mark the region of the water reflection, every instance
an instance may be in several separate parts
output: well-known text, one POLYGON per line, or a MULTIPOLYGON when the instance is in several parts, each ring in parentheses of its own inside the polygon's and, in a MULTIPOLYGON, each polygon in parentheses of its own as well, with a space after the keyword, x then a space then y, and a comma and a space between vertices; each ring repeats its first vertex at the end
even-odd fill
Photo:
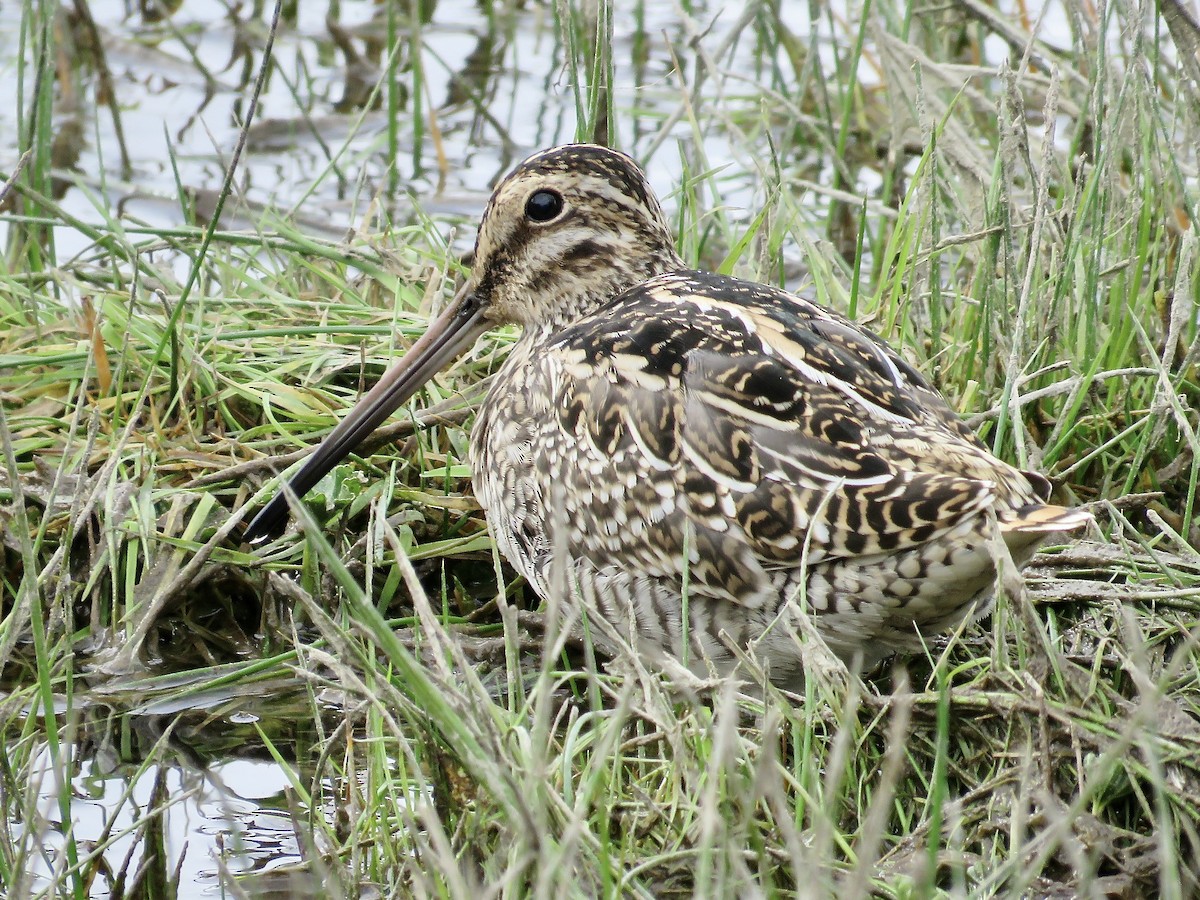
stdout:
MULTIPOLYGON (((264 871, 299 862, 299 851, 286 808, 271 808, 272 804, 283 807, 288 777, 276 763, 234 757, 203 773, 178 766, 154 765, 139 772, 131 781, 123 772, 102 773, 96 760, 85 762, 71 786, 76 798, 71 805, 76 839, 93 846, 112 836, 104 855, 121 863, 102 868, 138 870, 147 850, 138 824, 150 813, 160 814, 165 842, 164 870, 179 878, 180 896, 216 896, 223 877, 256 870, 264 871), (165 793, 168 801, 159 807, 160 799, 165 793)), ((57 803, 54 788, 42 793, 48 820, 54 823, 57 803)), ((108 897, 114 886, 99 878, 89 893, 95 897, 108 897)), ((298 874, 301 886, 307 879, 298 874)))
POLYGON ((307 815, 289 789, 295 778, 303 786, 312 777, 275 761, 266 750, 257 727, 275 733, 269 738, 278 751, 293 754, 297 746, 310 747, 314 738, 311 713, 288 722, 261 720, 252 712, 226 716, 130 717, 91 709, 77 732, 68 790, 69 827, 63 824, 60 773, 46 744, 28 764, 28 792, 34 811, 25 821, 8 823, 14 841, 26 849, 27 869, 22 875, 27 890, 47 889, 70 860, 68 841, 73 839, 89 897, 161 895, 195 898, 229 895, 309 897, 325 896, 321 884, 311 873, 292 818, 307 815))

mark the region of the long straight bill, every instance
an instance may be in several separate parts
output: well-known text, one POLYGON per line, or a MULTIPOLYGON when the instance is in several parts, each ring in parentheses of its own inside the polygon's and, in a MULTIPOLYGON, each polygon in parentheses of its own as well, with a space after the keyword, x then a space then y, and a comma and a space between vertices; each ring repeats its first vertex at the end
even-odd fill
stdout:
MULTIPOLYGON (((358 446, 435 374, 472 346, 478 337, 490 328, 469 285, 458 293, 451 304, 430 326, 399 363, 385 373, 324 440, 287 484, 292 492, 300 498, 346 456, 358 446)), ((280 491, 255 517, 244 534, 244 541, 255 541, 277 532, 287 519, 289 510, 286 492, 280 491)))

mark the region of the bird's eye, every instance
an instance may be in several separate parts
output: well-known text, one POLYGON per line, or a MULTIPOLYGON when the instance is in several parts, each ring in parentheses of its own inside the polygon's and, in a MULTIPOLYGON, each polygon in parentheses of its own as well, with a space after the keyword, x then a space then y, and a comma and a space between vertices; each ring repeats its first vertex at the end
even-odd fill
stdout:
POLYGON ((527 218, 534 222, 543 223, 550 222, 561 214, 564 208, 564 200, 560 194, 551 190, 542 189, 534 192, 527 201, 525 211, 527 218))

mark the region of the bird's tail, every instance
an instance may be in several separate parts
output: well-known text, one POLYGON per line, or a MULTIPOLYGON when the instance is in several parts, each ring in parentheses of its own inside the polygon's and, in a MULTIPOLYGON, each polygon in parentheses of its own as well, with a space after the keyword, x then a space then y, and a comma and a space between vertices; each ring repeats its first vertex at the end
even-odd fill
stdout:
POLYGON ((1070 531, 1085 525, 1094 520, 1091 513, 1081 508, 1070 508, 1053 505, 1034 504, 1011 511, 1008 515, 1001 518, 1000 529, 1002 534, 1031 534, 1070 531))

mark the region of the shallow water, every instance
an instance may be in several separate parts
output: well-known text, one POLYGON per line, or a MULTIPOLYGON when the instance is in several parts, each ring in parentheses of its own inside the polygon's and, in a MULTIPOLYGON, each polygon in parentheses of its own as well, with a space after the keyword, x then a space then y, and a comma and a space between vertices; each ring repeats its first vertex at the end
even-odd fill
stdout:
MULTIPOLYGON (((337 240, 377 197, 399 218, 407 218, 411 195, 429 215, 459 220, 477 217, 495 179, 533 149, 577 139, 577 105, 553 8, 537 6, 487 17, 469 0, 440 0, 420 27, 423 100, 405 96, 397 117, 397 156, 388 156, 386 112, 376 105, 341 107, 349 70, 329 31, 324 4, 298 4, 297 19, 281 25, 274 47, 275 67, 265 86, 223 225, 230 229, 251 228, 267 209, 292 218, 309 234, 337 240), (437 149, 445 153, 446 172, 438 172, 437 149), (423 125, 413 124, 419 107, 423 125)), ((232 19, 222 3, 195 0, 164 22, 145 23, 117 0, 97 0, 90 5, 119 102, 130 169, 122 171, 122 146, 109 109, 95 106, 94 72, 81 66, 75 88, 60 95, 55 112, 56 134, 71 134, 78 159, 63 176, 74 183, 60 202, 67 213, 103 226, 102 210, 117 210, 130 226, 177 227, 186 221, 178 199, 178 185, 197 193, 197 213, 209 211, 235 144, 267 28, 265 20, 232 19)), ((614 142, 644 157, 651 146, 660 148, 646 160, 650 176, 664 194, 675 184, 680 163, 676 144, 703 146, 703 158, 716 169, 736 159, 738 171, 753 170, 752 149, 717 124, 698 130, 680 111, 687 93, 671 62, 695 42, 712 52, 729 43, 730 52, 720 58, 719 77, 707 75, 693 104, 716 102, 736 116, 758 115, 760 82, 772 77, 752 20, 736 6, 696 4, 694 24, 683 21, 672 4, 649 3, 640 18, 619 15, 614 25, 614 142)), ((340 26, 363 56, 387 28, 380 5, 353 0, 340 4, 340 26)), ((0 83, 15 84, 19 36, 14 15, 0 21, 0 83)), ((89 249, 90 239, 64 225, 56 229, 57 255, 64 260, 89 249)), ((783 4, 780 14, 786 27, 806 42, 810 27, 801 4, 783 4)), ((721 199, 734 210, 753 206, 755 188, 743 177, 721 199)), ((0 104, 0 133, 18 133, 17 104, 0 104)), ((383 58, 348 68, 366 73, 368 90, 383 58)), ((812 42, 819 52, 832 54, 827 33, 812 42)), ((0 165, 11 170, 16 155, 0 149, 0 165)), ((85 28, 60 28, 85 42, 85 28)), ((407 60, 400 74, 411 80, 412 60, 407 60)))
POLYGON ((91 876, 86 893, 91 897, 163 895, 164 888, 178 882, 178 897, 223 897, 231 878, 254 896, 324 897, 324 887, 309 872, 296 837, 292 813, 299 807, 292 782, 311 787, 305 763, 318 740, 312 712, 297 701, 296 685, 289 691, 278 683, 261 700, 213 690, 191 701, 143 702, 149 695, 142 688, 125 695, 110 682, 101 690, 102 703, 82 689, 73 698, 79 713, 57 717, 70 775, 54 768, 54 756, 43 743, 24 769, 30 773, 21 820, 7 824, 15 843, 40 846, 42 855, 28 858, 19 885, 29 893, 49 889, 55 882, 53 875, 68 863, 61 797, 69 796, 70 826, 79 855, 94 854, 81 868, 91 876), (264 737, 291 761, 282 766, 269 753, 264 737))
MULTIPOLYGON (((203 772, 188 764, 153 765, 132 773, 119 769, 106 772, 99 757, 86 760, 71 781, 73 829, 76 839, 85 845, 96 845, 108 834, 116 834, 104 851, 112 860, 127 860, 134 871, 145 859, 144 835, 135 826, 146 810, 160 810, 166 872, 178 877, 182 896, 218 896, 222 878, 273 872, 299 862, 300 854, 286 802, 287 774, 273 762, 230 755, 203 772), (170 799, 156 807, 156 790, 170 799)), ((47 770, 40 801, 48 823, 58 827, 55 778, 47 770)), ((286 880, 293 895, 321 895, 302 871, 288 873, 286 880)), ((43 839, 47 852, 61 859, 64 838, 53 829, 43 839)), ((88 893, 93 897, 109 897, 114 887, 109 879, 99 878, 88 893)), ((33 888, 49 885, 47 860, 34 868, 33 888)))

